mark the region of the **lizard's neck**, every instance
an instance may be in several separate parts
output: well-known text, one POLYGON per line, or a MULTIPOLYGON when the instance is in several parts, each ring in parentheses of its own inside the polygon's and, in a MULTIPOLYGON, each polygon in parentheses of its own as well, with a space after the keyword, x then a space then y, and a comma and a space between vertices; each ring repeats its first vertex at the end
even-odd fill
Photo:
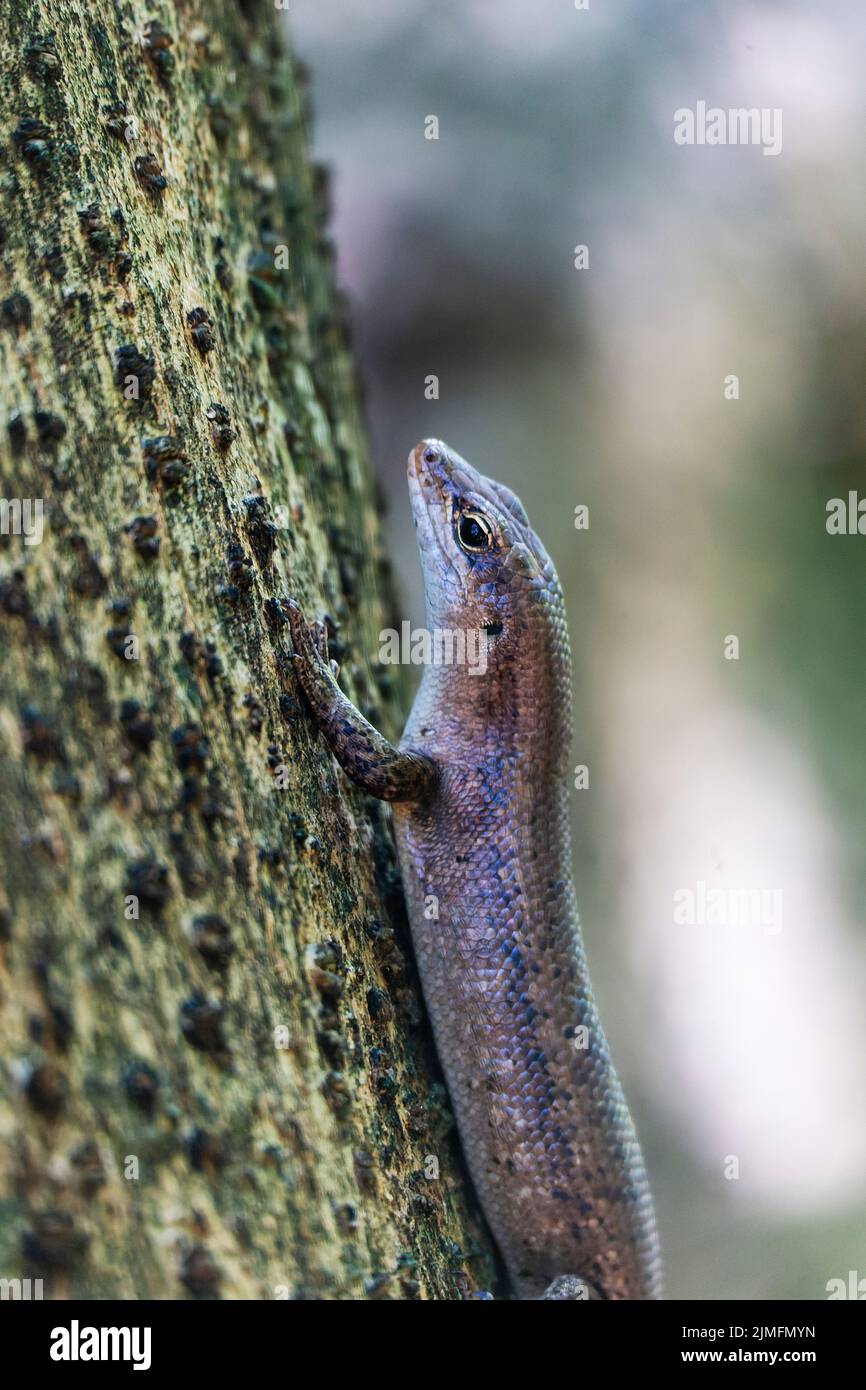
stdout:
POLYGON ((555 775, 565 779, 570 753, 571 731, 571 662, 563 610, 558 587, 537 595, 503 620, 502 634, 489 638, 485 663, 426 666, 407 729, 407 742, 447 761, 497 756, 513 757, 530 765, 541 779, 555 775))

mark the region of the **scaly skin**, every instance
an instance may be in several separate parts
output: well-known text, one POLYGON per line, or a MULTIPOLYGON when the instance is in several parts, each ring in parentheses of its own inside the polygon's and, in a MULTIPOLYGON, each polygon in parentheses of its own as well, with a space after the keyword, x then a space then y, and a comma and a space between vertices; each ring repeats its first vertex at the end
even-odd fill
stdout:
POLYGON ((398 751, 371 727, 337 687, 321 643, 313 643, 297 605, 289 605, 298 674, 315 718, 337 759, 359 786, 394 803, 394 823, 415 950, 425 996, 472 1178, 518 1297, 648 1299, 661 1297, 659 1256, 653 1211, 640 1150, 594 1005, 572 883, 566 777, 571 741, 571 661, 562 596, 555 570, 513 493, 481 475, 438 440, 420 443, 409 458, 409 484, 424 575, 429 630, 489 629, 485 673, 460 664, 427 666, 398 751))

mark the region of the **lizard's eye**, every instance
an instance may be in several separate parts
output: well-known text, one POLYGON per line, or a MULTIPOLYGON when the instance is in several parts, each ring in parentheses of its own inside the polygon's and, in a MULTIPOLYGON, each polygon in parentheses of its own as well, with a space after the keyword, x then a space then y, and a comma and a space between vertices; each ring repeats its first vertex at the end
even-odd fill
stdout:
POLYGON ((468 553, 479 553, 492 549, 493 545, 493 529, 484 515, 474 511, 465 511, 459 516, 456 527, 456 538, 462 549, 468 553))

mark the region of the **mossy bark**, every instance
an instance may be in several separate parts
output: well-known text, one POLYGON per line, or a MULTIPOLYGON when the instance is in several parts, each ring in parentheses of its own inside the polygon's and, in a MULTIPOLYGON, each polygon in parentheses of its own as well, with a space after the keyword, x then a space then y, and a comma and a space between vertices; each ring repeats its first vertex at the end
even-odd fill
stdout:
POLYGON ((311 617, 328 613, 347 691, 394 737, 406 692, 375 664, 376 635, 389 616, 389 583, 354 371, 324 229, 325 178, 308 160, 302 74, 285 51, 272 0, 69 0, 63 7, 23 0, 2 10, 0 386, 0 495, 5 501, 0 549, 0 1049, 0 1277, 43 1277, 45 1297, 454 1298, 492 1279, 491 1257, 462 1174, 412 965, 385 809, 352 790, 309 725, 294 682, 280 597, 296 594, 311 617))

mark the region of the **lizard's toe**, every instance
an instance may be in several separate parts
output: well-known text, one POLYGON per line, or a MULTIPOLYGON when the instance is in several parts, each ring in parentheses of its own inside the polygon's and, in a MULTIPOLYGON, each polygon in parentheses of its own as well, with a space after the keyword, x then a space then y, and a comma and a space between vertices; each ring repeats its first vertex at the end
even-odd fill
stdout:
POLYGON ((287 617, 291 633, 295 654, 309 659, 315 647, 310 634, 310 630, 301 607, 294 599, 289 598, 282 601, 282 607, 287 617))
POLYGON ((319 655, 327 666, 329 662, 328 643, 328 637, 327 626, 322 620, 318 620, 308 626, 311 638, 319 655))

